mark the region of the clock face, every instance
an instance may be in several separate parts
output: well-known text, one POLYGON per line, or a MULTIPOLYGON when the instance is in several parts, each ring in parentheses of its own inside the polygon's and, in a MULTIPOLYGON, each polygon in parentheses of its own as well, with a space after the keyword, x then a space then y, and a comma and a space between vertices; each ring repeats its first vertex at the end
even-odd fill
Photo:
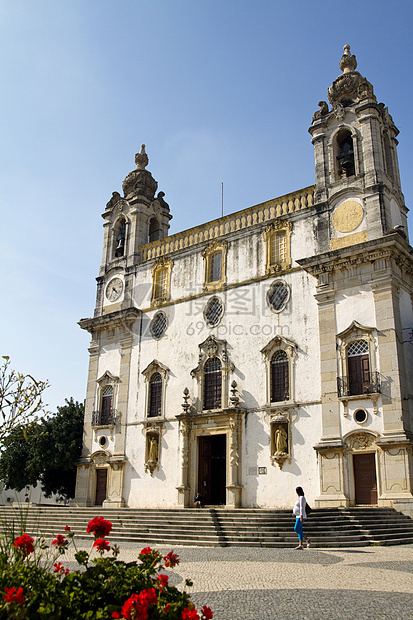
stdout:
POLYGON ((122 292, 123 288, 123 283, 121 279, 115 276, 108 284, 106 288, 106 298, 112 302, 117 300, 120 296, 122 292))

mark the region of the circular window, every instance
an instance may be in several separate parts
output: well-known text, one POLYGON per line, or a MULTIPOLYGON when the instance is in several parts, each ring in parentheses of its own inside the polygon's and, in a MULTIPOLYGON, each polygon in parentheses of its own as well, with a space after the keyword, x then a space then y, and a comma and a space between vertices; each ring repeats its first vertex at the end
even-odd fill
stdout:
POLYGON ((162 312, 158 312, 151 321, 150 328, 151 333, 154 338, 157 339, 161 338, 164 334, 166 330, 167 324, 167 320, 166 315, 162 312))
POLYGON ((267 294, 267 301, 270 306, 275 312, 279 312, 283 310, 288 302, 290 295, 290 288, 285 282, 281 281, 275 281, 271 286, 267 294))
POLYGON ((105 436, 101 436, 99 439, 99 445, 103 448, 105 448, 108 442, 106 437, 105 436))
POLYGON ((354 415, 354 419, 357 423, 362 424, 366 422, 367 420, 368 415, 366 411, 362 409, 359 409, 355 411, 354 415))
POLYGON ((212 297, 208 302, 204 310, 204 317, 206 322, 210 327, 214 327, 218 324, 222 317, 224 312, 224 307, 221 301, 218 297, 212 297))

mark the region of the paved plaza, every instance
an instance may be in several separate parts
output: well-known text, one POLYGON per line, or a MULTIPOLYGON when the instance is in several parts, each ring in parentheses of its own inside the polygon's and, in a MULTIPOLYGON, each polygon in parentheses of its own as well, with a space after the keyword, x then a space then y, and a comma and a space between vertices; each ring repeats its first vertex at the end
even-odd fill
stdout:
MULTIPOLYGON (((170 584, 182 588, 187 578, 192 580, 191 597, 198 609, 205 604, 210 606, 214 613, 214 620, 326 619, 377 619, 388 618, 405 620, 413 617, 413 544, 404 546, 324 549, 313 549, 298 551, 293 549, 239 548, 174 547, 180 558, 180 563, 175 569, 162 571, 170 575, 170 584)), ((136 559, 141 547, 121 542, 121 559, 128 561, 136 559)), ((172 547, 156 547, 163 553, 167 553, 172 547)))

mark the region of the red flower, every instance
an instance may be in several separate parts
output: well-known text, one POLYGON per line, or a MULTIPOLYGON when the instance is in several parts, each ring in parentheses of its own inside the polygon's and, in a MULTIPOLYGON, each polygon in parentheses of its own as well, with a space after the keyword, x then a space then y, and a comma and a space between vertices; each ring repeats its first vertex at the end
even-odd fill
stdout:
POLYGON ((65 531, 68 532, 70 532, 70 526, 66 525, 65 527, 65 531))
POLYGON ((97 547, 98 551, 102 552, 103 551, 110 551, 110 547, 109 542, 102 538, 98 538, 93 542, 93 547, 97 547))
POLYGON ((67 549, 69 543, 67 539, 62 535, 58 534, 56 537, 56 539, 52 541, 52 545, 56 546, 60 549, 58 550, 63 550, 67 549))
POLYGON ((202 616, 204 620, 211 620, 213 617, 213 613, 211 609, 207 606, 204 606, 201 610, 202 616))
POLYGON ((164 611, 166 613, 168 612, 171 607, 172 606, 168 603, 164 608, 163 612, 164 611))
POLYGON ((69 574, 69 569, 65 569, 61 563, 62 562, 57 562, 59 563, 55 563, 54 566, 55 568, 53 572, 56 573, 58 573, 60 575, 65 575, 69 574))
POLYGON ((118 612, 112 612, 112 613, 111 617, 113 618, 117 618, 117 619, 121 618, 121 617, 118 612))
POLYGON ((144 590, 139 594, 139 598, 140 602, 143 606, 148 606, 151 604, 157 604, 158 601, 156 592, 154 588, 151 588, 144 590))
POLYGON ((192 609, 186 608, 182 611, 182 620, 200 620, 199 616, 196 609, 192 609))
POLYGON ((87 533, 94 533, 95 538, 102 538, 108 535, 112 529, 112 523, 111 523, 102 517, 94 517, 88 524, 87 529, 87 533))
POLYGON ((149 554, 148 555, 152 553, 152 549, 150 547, 146 547, 142 549, 139 555, 145 555, 149 554))
POLYGON ((161 589, 168 586, 169 576, 161 574, 159 574, 158 576, 157 574, 157 579, 160 583, 160 587, 161 589))
POLYGON ((139 595, 135 594, 132 594, 129 599, 126 600, 122 607, 121 613, 123 618, 130 619, 132 611, 136 611, 138 607, 139 601, 139 595))
POLYGON ((6 603, 15 602, 19 604, 23 604, 25 599, 23 595, 23 587, 19 587, 16 591, 16 587, 8 588, 6 586, 5 590, 5 594, 4 592, 3 597, 6 603))
POLYGON ((24 534, 15 539, 14 546, 15 547, 21 550, 26 556, 33 552, 34 552, 34 547, 33 545, 34 539, 29 536, 30 535, 24 534))
POLYGON ((179 558, 177 554, 176 554, 172 551, 170 551, 164 558, 165 567, 170 567, 172 568, 178 564, 179 564, 179 558))
POLYGON ((148 616, 148 609, 151 604, 157 604, 157 596, 154 588, 150 588, 142 591, 140 594, 132 594, 129 599, 126 600, 121 611, 122 617, 128 619, 133 618, 136 620, 147 620, 148 616))

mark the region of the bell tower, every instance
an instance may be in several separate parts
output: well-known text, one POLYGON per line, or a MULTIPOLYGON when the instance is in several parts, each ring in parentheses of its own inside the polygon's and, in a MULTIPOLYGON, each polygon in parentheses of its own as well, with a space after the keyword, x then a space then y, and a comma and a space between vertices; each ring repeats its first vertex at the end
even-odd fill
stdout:
POLYGON ((136 168, 127 175, 122 184, 123 198, 117 191, 113 193, 102 216, 104 220, 104 239, 102 261, 97 280, 98 286, 95 316, 120 309, 127 309, 133 305, 131 297, 133 270, 140 261, 140 247, 168 236, 169 222, 172 217, 168 205, 164 199, 164 192, 160 192, 155 196, 158 186, 150 171, 146 169, 149 161, 145 148, 142 144, 140 152, 135 155, 136 168), (115 287, 109 286, 116 274, 115 287), (116 308, 113 304, 116 300, 121 306, 116 308))
POLYGON ((342 73, 328 89, 328 97, 331 109, 326 101, 319 101, 320 109, 314 114, 310 130, 315 154, 316 188, 315 200, 320 216, 317 233, 320 252, 327 251, 379 238, 390 232, 398 232, 407 240, 407 213, 401 188, 397 152, 397 139, 398 131, 388 110, 383 103, 377 103, 371 83, 357 71, 356 57, 350 51, 350 46, 346 45, 339 64, 342 73))

